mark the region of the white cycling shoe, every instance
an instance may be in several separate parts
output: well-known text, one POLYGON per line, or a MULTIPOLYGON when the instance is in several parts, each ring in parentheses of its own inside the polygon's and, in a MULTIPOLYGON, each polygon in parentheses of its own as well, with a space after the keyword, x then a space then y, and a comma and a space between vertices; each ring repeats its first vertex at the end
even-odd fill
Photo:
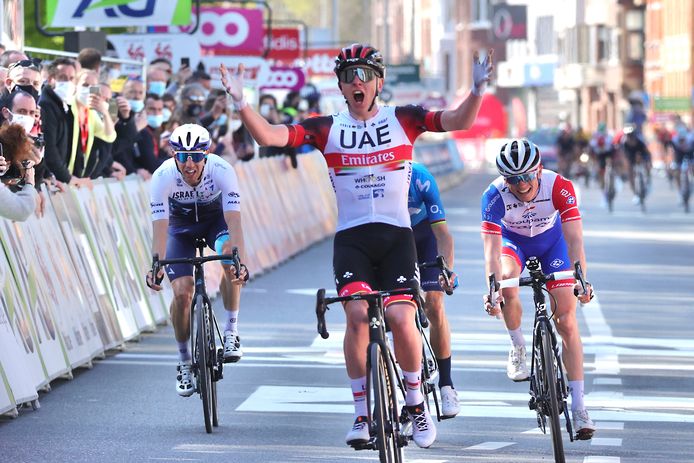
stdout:
POLYGON ((529 372, 526 363, 526 351, 525 346, 516 346, 514 345, 509 352, 507 367, 507 376, 513 381, 517 382, 526 380, 529 376, 529 372))
POLYGON ((572 418, 573 430, 578 440, 588 440, 592 438, 595 431, 596 431, 596 427, 594 423, 590 418, 586 410, 580 410, 572 411, 572 418))
POLYGON ((240 339, 237 332, 233 331, 226 331, 224 335, 224 351, 223 353, 224 363, 235 363, 239 361, 243 355, 243 351, 241 346, 240 339))
POLYGON ((191 396, 194 392, 194 388, 192 380, 192 366, 190 363, 180 362, 177 366, 177 375, 176 390, 179 395, 185 397, 191 396))
POLYGON ((442 418, 452 418, 456 416, 460 411, 460 407, 459 400, 457 395, 457 391, 451 386, 444 386, 440 388, 440 394, 442 406, 441 408, 442 418))
POLYGON ((412 437, 417 446, 421 448, 428 448, 433 444, 436 438, 437 432, 434 421, 424 404, 424 401, 420 404, 415 406, 407 406, 406 408, 412 423, 412 437))
POLYGON ((368 418, 365 416, 357 416, 351 429, 346 436, 345 440, 347 444, 352 446, 360 444, 366 444, 370 438, 368 424, 368 418))

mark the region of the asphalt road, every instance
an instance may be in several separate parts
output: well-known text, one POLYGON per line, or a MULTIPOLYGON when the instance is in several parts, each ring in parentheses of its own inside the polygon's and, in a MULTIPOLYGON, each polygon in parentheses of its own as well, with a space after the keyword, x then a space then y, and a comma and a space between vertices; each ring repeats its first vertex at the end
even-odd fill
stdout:
MULTIPOLYGON (((345 317, 339 309, 328 312, 329 340, 322 340, 316 335, 313 308, 316 288, 333 288, 331 273, 332 240, 325 241, 251 282, 244 291, 239 328, 246 354, 240 363, 227 367, 219 389, 220 427, 206 435, 198 396, 179 398, 174 391, 176 353, 171 326, 164 327, 95 363, 91 370, 77 370, 74 380, 53 382, 52 392, 40 394, 40 410, 22 410, 17 419, 0 418, 0 454, 6 462, 148 462, 171 461, 280 462, 340 462, 377 461, 376 452, 351 450, 342 441, 352 421, 351 395, 340 349, 345 317)), ((594 187, 581 190, 589 278, 597 290, 597 300, 579 310, 578 316, 586 353, 586 403, 599 429, 592 441, 565 442, 567 461, 589 463, 694 462, 694 338, 690 315, 694 299, 694 213, 685 216, 664 179, 656 178, 647 213, 642 215, 625 190, 618 197, 613 215, 601 207, 600 195, 594 187)), ((492 177, 475 173, 443 196, 456 245, 456 267, 462 285, 446 302, 452 330, 454 370, 453 377, 463 403, 458 418, 440 423, 437 442, 429 449, 405 448, 407 462, 527 462, 552 461, 551 437, 538 433, 534 413, 527 409, 527 383, 511 383, 504 374, 509 341, 500 321, 487 317, 480 306, 485 283, 479 224, 479 196, 492 177)), ((523 324, 528 338, 532 313, 526 311, 523 324)))

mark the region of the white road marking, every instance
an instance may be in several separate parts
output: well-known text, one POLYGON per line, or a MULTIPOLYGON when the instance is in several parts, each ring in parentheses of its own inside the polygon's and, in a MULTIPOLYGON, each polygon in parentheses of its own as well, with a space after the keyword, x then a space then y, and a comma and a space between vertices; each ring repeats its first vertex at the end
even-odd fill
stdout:
POLYGON ((624 428, 624 423, 622 422, 596 422, 595 424, 596 426, 599 431, 608 430, 623 430, 624 428))
POLYGON ((595 378, 592 382, 594 386, 597 385, 622 386, 622 379, 620 378, 595 378))
POLYGON ((591 446, 622 446, 622 438, 610 438, 596 437, 591 438, 591 446))
MULTIPOLYGON (((352 395, 350 388, 334 387, 285 386, 261 385, 238 407, 238 411, 269 412, 345 413, 353 413, 352 395)), ((694 423, 694 400, 678 397, 621 397, 617 394, 599 392, 586 395, 586 404, 594 420, 628 422, 650 421, 655 422, 677 422, 694 423), (673 409, 682 413, 672 413, 673 409)), ((527 408, 528 392, 516 393, 480 391, 457 391, 461 402, 461 416, 487 418, 509 418, 534 419, 535 414, 527 408)))
POLYGON ((621 463, 621 457, 604 456, 588 456, 584 458, 583 463, 621 463))
POLYGON ((485 442, 480 444, 479 444, 468 447, 464 447, 463 450, 471 450, 475 451, 482 450, 489 451, 496 450, 517 444, 514 442, 485 442))
POLYGON ((600 305, 597 294, 590 303, 583 305, 580 311, 585 318, 587 327, 591 337, 595 337, 607 340, 595 354, 594 365, 594 374, 599 375, 616 375, 620 374, 619 355, 613 340, 612 330, 606 321, 600 305))

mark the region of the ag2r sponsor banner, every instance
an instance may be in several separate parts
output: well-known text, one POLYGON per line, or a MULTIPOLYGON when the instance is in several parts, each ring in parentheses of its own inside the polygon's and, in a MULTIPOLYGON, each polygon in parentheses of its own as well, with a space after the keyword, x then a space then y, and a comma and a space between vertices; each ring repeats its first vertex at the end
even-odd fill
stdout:
MULTIPOLYGON (((190 48, 191 40, 195 39, 200 47, 199 53, 203 55, 242 55, 259 56, 263 54, 265 48, 264 41, 263 13, 262 9, 247 9, 200 6, 200 24, 194 35, 188 37, 187 48, 190 48)), ((194 26, 188 25, 180 27, 157 27, 152 30, 156 32, 169 33, 175 34, 180 33, 188 33, 194 26)))
POLYGON ((52 27, 108 27, 178 25, 191 24, 192 0, 96 0, 47 0, 46 8, 48 21, 48 25, 52 27))

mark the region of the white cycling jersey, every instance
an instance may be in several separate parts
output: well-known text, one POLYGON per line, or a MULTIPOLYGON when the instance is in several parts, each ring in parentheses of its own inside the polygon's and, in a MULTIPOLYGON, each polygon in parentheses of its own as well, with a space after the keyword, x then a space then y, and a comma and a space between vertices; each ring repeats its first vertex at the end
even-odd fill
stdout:
POLYGON ((194 223, 206 220, 224 212, 240 210, 240 195, 236 173, 230 164, 215 154, 209 154, 202 173, 202 180, 197 186, 193 187, 186 183, 177 167, 175 159, 171 158, 166 160, 153 174, 150 186, 150 192, 152 220, 170 219, 170 225, 177 225, 194 223))
POLYGON ((441 111, 430 112, 418 106, 393 107, 383 106, 375 116, 365 121, 355 120, 347 110, 331 116, 309 118, 296 125, 289 125, 289 135, 288 146, 313 145, 324 154, 337 201, 338 215, 337 231, 368 223, 378 222, 403 227, 410 227, 410 218, 407 203, 414 140, 424 131, 444 131, 441 125, 441 111))

